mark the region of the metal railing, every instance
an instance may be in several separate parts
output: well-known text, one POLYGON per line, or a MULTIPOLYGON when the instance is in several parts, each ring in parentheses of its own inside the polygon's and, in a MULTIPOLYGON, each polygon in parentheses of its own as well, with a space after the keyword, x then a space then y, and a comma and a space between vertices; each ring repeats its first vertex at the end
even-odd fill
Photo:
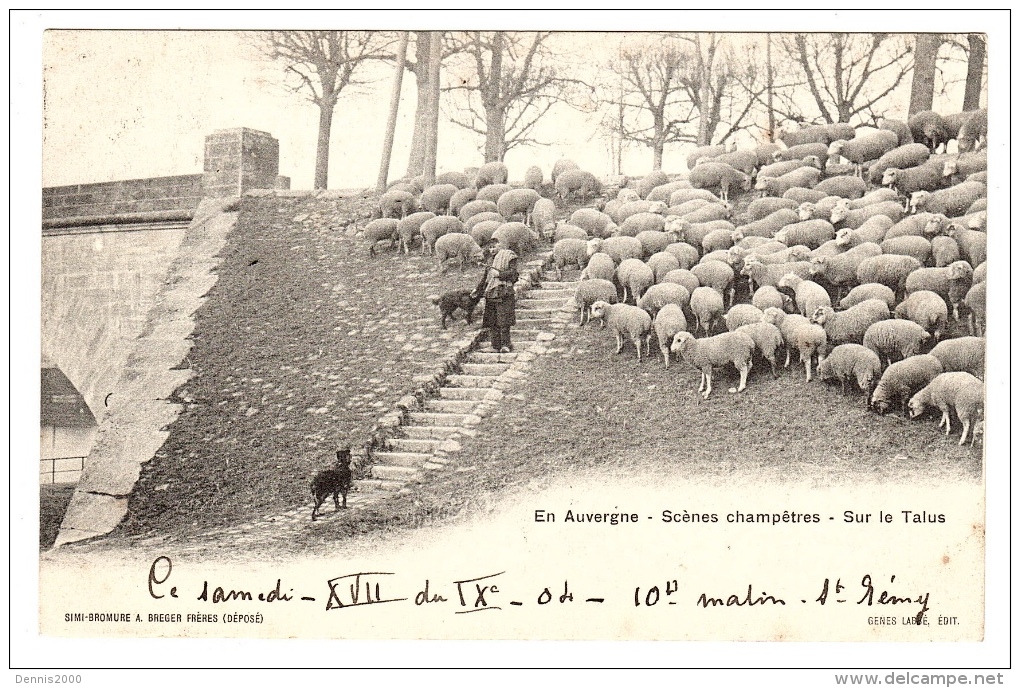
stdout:
POLYGON ((40 460, 40 479, 42 484, 72 483, 78 481, 83 470, 86 456, 79 456, 75 457, 63 457, 45 458, 40 460))

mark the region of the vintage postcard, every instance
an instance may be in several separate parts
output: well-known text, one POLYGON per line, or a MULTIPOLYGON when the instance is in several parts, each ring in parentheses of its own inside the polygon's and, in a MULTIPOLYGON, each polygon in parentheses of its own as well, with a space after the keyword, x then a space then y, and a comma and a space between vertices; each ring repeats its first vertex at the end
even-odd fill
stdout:
MULTIPOLYGON (((11 486, 39 495, 39 531, 25 534, 38 561, 36 648, 64 647, 63 638, 102 640, 99 651, 25 659, 25 666, 88 666, 124 638, 613 641, 535 659, 545 665, 627 665, 639 647, 658 665, 737 667, 1004 666, 1009 462, 1008 384, 1008 36, 1002 12, 924 12, 898 12, 605 15, 582 27, 553 12, 516 31, 480 13, 472 31, 450 14, 405 27, 386 14, 190 15, 172 31, 141 16, 45 17, 25 25, 41 47, 41 136, 41 206, 34 177, 16 207, 40 242, 40 443, 26 430, 11 486)), ((445 642, 431 645, 447 665, 477 664, 445 642)), ((13 360, 34 390, 34 350, 13 360)), ((287 666, 264 650, 231 662, 287 666)))

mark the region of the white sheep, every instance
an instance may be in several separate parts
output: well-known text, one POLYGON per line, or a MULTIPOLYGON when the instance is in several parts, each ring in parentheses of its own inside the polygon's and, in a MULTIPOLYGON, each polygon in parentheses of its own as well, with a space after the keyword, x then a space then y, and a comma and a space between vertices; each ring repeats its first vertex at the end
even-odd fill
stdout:
POLYGON ((542 237, 548 237, 556 230, 556 209, 555 204, 552 200, 544 198, 539 198, 534 204, 531 210, 531 225, 542 237))
POLYGON ((438 239, 443 236, 450 233, 463 233, 463 223, 457 218, 450 216, 442 216, 442 215, 427 220, 422 223, 419 230, 422 237, 422 255, 433 254, 435 244, 438 239))
POLYGON ((674 337, 678 332, 687 331, 687 320, 680 306, 673 304, 665 304, 655 316, 652 325, 657 339, 660 351, 663 356, 666 370, 669 366, 671 355, 670 347, 674 337))
POLYGON ((871 205, 882 202, 898 200, 898 195, 894 190, 887 188, 879 188, 871 191, 858 199, 853 199, 849 201, 849 210, 856 210, 871 205))
POLYGON ((667 204, 670 208, 681 205, 692 200, 701 199, 713 203, 719 203, 722 201, 717 196, 708 190, 690 188, 688 189, 677 189, 671 194, 667 204))
MULTIPOLYGON (((823 219, 828 220, 831 216, 832 211, 839 202, 848 202, 846 199, 836 195, 829 195, 814 203, 810 202, 805 202, 800 204, 797 209, 800 221, 804 221, 814 219, 823 219)), ((855 177, 842 177, 850 179, 858 179, 855 177)))
POLYGON ((908 120, 908 124, 915 142, 925 144, 932 153, 939 147, 948 143, 950 136, 946 125, 941 115, 929 110, 913 113, 908 120))
POLYGON ((986 291, 987 283, 983 281, 975 284, 969 289, 963 300, 963 302, 967 309, 968 319, 968 330, 971 335, 976 335, 983 336, 985 331, 986 319, 986 291))
POLYGON ((744 325, 763 321, 764 316, 763 311, 754 305, 748 304, 736 304, 731 307, 723 317, 724 322, 728 331, 734 331, 744 325))
POLYGON ((476 195, 476 201, 485 201, 497 204, 500 197, 505 193, 513 189, 509 184, 503 183, 494 183, 479 189, 476 195))
POLYGON ((933 192, 923 191, 917 191, 910 195, 910 206, 913 212, 929 212, 942 214, 951 218, 963 215, 970 206, 977 200, 987 195, 987 185, 977 181, 970 181, 961 183, 946 189, 941 189, 933 192))
POLYGON ((895 294, 892 289, 885 285, 876 283, 866 283, 855 287, 838 303, 842 309, 847 309, 864 301, 870 299, 878 299, 884 301, 891 310, 896 305, 896 299, 895 294))
POLYGON ((643 339, 646 347, 646 353, 650 354, 650 343, 652 319, 647 312, 638 307, 623 303, 612 304, 601 300, 595 302, 591 307, 591 318, 602 319, 607 327, 615 333, 617 344, 616 354, 621 352, 626 338, 633 342, 637 350, 637 360, 641 361, 641 343, 643 339))
MULTIPOLYGON (((803 166, 775 178, 759 176, 755 188, 765 195, 774 196, 783 196, 788 191, 795 188, 801 188, 812 189, 820 180, 822 171, 817 168, 807 166, 803 166)), ((819 191, 811 200, 815 200, 828 194, 819 191)))
POLYGON ((579 169, 579 166, 574 161, 567 159, 559 159, 554 164, 551 173, 551 179, 554 183, 563 172, 574 169, 579 169))
POLYGON ((411 214, 400 220, 397 226, 398 240, 398 253, 403 248, 405 255, 409 255, 410 247, 416 237, 420 238, 420 230, 423 223, 428 220, 437 216, 434 213, 426 211, 411 214))
POLYGON ((434 247, 434 253, 437 260, 437 271, 441 273, 445 271, 448 266, 447 261, 455 258, 459 259, 462 273, 468 263, 480 265, 485 257, 481 248, 470 235, 461 233, 449 233, 437 238, 434 247))
POLYGON ((860 176, 864 163, 881 158, 881 156, 897 147, 899 143, 899 138, 894 132, 879 130, 858 136, 850 140, 838 140, 831 143, 827 151, 828 156, 841 156, 855 165, 860 176))
POLYGON ((823 306, 816 309, 810 317, 811 322, 823 326, 826 332, 827 343, 831 346, 847 343, 861 344, 865 334, 871 325, 890 318, 890 311, 886 302, 878 299, 869 299, 843 311, 836 311, 830 307, 823 306))
POLYGON ((393 218, 402 219, 417 209, 417 203, 415 195, 407 191, 395 189, 391 189, 380 196, 379 201, 379 210, 382 218, 393 218))
POLYGON ((809 317, 820 307, 831 306, 831 300, 826 290, 820 285, 808 279, 802 278, 795 273, 786 273, 776 285, 778 289, 788 288, 793 289, 795 302, 801 315, 809 317))
POLYGON ((885 239, 888 231, 894 224, 892 219, 885 215, 875 215, 868 219, 860 226, 854 229, 846 228, 839 229, 836 234, 836 241, 847 249, 865 243, 873 243, 878 244, 885 239))
POLYGON ((890 168, 907 169, 921 165, 929 159, 930 153, 929 149, 922 144, 910 143, 906 145, 901 145, 889 151, 883 155, 868 168, 868 179, 872 185, 882 185, 885 171, 890 168))
POLYGON ((612 282, 616 276, 616 264, 608 254, 600 252, 589 254, 588 262, 581 275, 582 280, 602 279, 612 282))
POLYGON ((975 150, 982 146, 987 146, 987 109, 981 109, 976 111, 964 122, 959 131, 958 138, 958 149, 961 153, 975 150))
POLYGON ((914 271, 922 267, 920 262, 910 256, 892 255, 881 255, 866 259, 859 264, 857 271, 858 280, 861 284, 868 283, 884 284, 895 292, 900 293, 904 290, 908 276, 914 271))
POLYGON ((815 278, 821 277, 830 284, 837 288, 837 298, 845 288, 851 288, 857 284, 857 269, 864 260, 882 254, 882 249, 878 244, 870 243, 863 243, 837 255, 816 257, 811 260, 812 266, 811 276, 815 278))
POLYGON ((883 414, 889 411, 898 401, 904 416, 908 416, 908 405, 911 397, 926 386, 937 376, 943 372, 942 365, 937 358, 929 354, 920 354, 892 363, 882 375, 871 397, 871 407, 877 412, 883 414))
POLYGON ((665 217, 661 214, 646 212, 641 212, 628 216, 619 227, 618 234, 624 236, 636 236, 640 233, 646 231, 655 231, 662 232, 665 226, 665 217))
POLYGON ((924 237, 916 236, 903 236, 890 239, 885 239, 881 244, 881 252, 887 254, 912 256, 923 264, 928 263, 932 256, 932 243, 924 237))
POLYGON ((972 175, 987 171, 987 150, 959 154, 956 158, 948 160, 944 163, 943 173, 945 177, 951 178, 954 183, 958 183, 966 179, 972 175))
POLYGON ((984 401, 984 382, 967 372, 943 372, 935 377, 930 383, 912 396, 908 403, 909 414, 912 419, 921 415, 931 406, 942 412, 938 428, 945 426, 947 438, 951 432, 951 422, 950 411, 954 411, 963 425, 959 445, 964 445, 972 424, 980 419, 984 401))
POLYGON ((723 315, 724 309, 723 298, 717 290, 707 286, 700 286, 691 291, 690 307, 695 317, 696 330, 703 330, 706 336, 711 332, 716 321, 723 315))
POLYGON ((853 176, 839 175, 824 179, 814 186, 814 190, 826 193, 827 195, 840 197, 848 199, 857 199, 863 197, 867 189, 867 185, 865 181, 859 177, 853 176))
POLYGON ((510 249, 519 256, 523 256, 536 250, 539 242, 539 236, 522 222, 506 222, 493 232, 492 239, 498 241, 500 248, 510 249))
POLYGON ((418 202, 422 210, 433 212, 437 215, 442 215, 449 214, 451 199, 460 190, 455 184, 434 184, 423 191, 418 202))
POLYGON ((789 296, 778 291, 774 286, 766 285, 756 290, 752 297, 752 304, 757 308, 763 312, 768 308, 775 307, 787 312, 792 312, 794 305, 792 300, 789 296))
POLYGON ((553 242, 566 238, 575 238, 582 239, 586 241, 592 238, 583 228, 561 221, 556 224, 552 239, 553 242))
POLYGON ((636 304, 645 291, 655 284, 654 274, 647 264, 638 258, 627 258, 622 261, 617 269, 617 280, 623 288, 624 295, 623 302, 631 301, 636 304))
POLYGON ((952 237, 940 235, 932 238, 931 243, 931 249, 933 262, 935 267, 945 267, 961 259, 961 254, 959 249, 959 245, 952 237))
POLYGON ((749 254, 745 259, 741 274, 748 277, 752 295, 756 289, 765 286, 778 287, 780 280, 786 275, 792 273, 808 280, 812 266, 809 261, 784 262, 773 264, 766 264, 761 262, 755 254, 749 254))
POLYGON ((691 271, 698 279, 701 285, 715 289, 722 296, 728 295, 728 303, 732 305, 735 295, 734 277, 735 273, 731 266, 721 260, 707 260, 692 267, 691 271))
POLYGON ((698 389, 704 399, 708 398, 712 389, 712 368, 732 363, 740 373, 740 383, 738 387, 730 389, 731 393, 742 392, 746 387, 747 376, 752 366, 752 356, 754 348, 754 342, 748 334, 741 332, 729 332, 698 340, 688 332, 675 333, 670 350, 681 355, 685 361, 701 371, 701 379, 698 389))
POLYGON ((608 215, 593 208, 579 208, 569 217, 568 224, 582 228, 589 236, 594 237, 606 238, 612 235, 617 228, 617 223, 608 215))
POLYGON ((685 179, 681 179, 659 185, 647 194, 645 200, 668 203, 673 192, 683 189, 693 189, 691 183, 685 179))
POLYGON ((488 185, 501 184, 505 184, 508 179, 508 170, 506 165, 501 162, 497 161, 483 164, 477 171, 475 179, 475 188, 479 190, 488 185))
POLYGON ((531 166, 526 170, 524 178, 524 187, 538 191, 544 182, 544 174, 541 168, 537 166, 531 166))
POLYGON ((374 256, 376 252, 375 249, 377 242, 385 240, 389 242, 389 248, 396 246, 399 239, 398 228, 400 220, 392 218, 383 218, 373 220, 366 225, 363 231, 363 235, 367 243, 369 256, 374 256))
POLYGON ((808 157, 820 160, 825 160, 828 156, 828 145, 821 142, 794 145, 778 152, 774 157, 776 161, 803 160, 808 157))
POLYGON ((653 272, 656 284, 662 283, 666 275, 670 272, 674 270, 680 269, 680 264, 676 256, 664 250, 652 254, 648 258, 646 262, 653 272))
POLYGON ((843 394, 847 393, 846 382, 852 378, 855 379, 860 390, 864 392, 864 404, 868 404, 876 381, 881 374, 882 368, 880 359, 873 351, 858 343, 846 343, 834 347, 826 358, 819 364, 818 375, 820 380, 836 379, 840 382, 843 394))
POLYGON ((822 219, 802 221, 788 225, 775 234, 775 239, 790 246, 797 245, 805 245, 812 249, 816 248, 835 237, 835 230, 832 223, 822 219))
POLYGON ((601 194, 602 190, 602 184, 596 176, 589 172, 577 169, 578 170, 567 170, 558 176, 554 185, 558 196, 565 200, 578 193, 583 200, 591 199, 601 194))
POLYGON ((918 214, 906 217, 898 221, 887 230, 884 238, 889 239, 904 236, 923 236, 930 237, 940 233, 948 232, 949 219, 945 217, 931 213, 918 213, 918 214))
POLYGON ((973 277, 973 284, 986 281, 987 274, 986 263, 983 261, 978 265, 974 268, 973 277))
POLYGON ((862 342, 864 346, 871 349, 891 365, 894 354, 904 359, 917 355, 923 345, 931 339, 931 335, 921 326, 910 320, 897 319, 881 320, 870 326, 865 333, 862 342))
POLYGON ((637 302, 638 307, 646 311, 654 318, 660 309, 669 304, 673 304, 685 309, 690 303, 691 295, 683 285, 673 283, 652 284, 637 302))
POLYGON ((949 235, 957 244, 961 254, 971 266, 976 267, 987 260, 987 236, 985 232, 968 229, 953 223, 949 230, 949 235))
POLYGON ((646 199, 653 189, 669 182, 669 177, 661 169, 652 171, 639 180, 637 186, 637 191, 640 198, 646 199))
POLYGON ((792 200, 779 197, 764 197, 753 200, 745 210, 745 214, 750 222, 755 222, 763 219, 776 212, 783 209, 794 210, 797 208, 797 204, 792 200))
POLYGON ((700 163, 690 171, 689 180, 693 188, 709 189, 720 188, 719 197, 724 201, 728 201, 730 189, 738 187, 745 191, 749 191, 751 187, 751 179, 749 175, 736 169, 728 164, 712 161, 700 163))
POLYGON ((487 247, 491 243, 493 235, 504 223, 501 217, 499 220, 489 220, 472 223, 472 228, 468 231, 465 225, 465 230, 480 246, 487 247))
POLYGON ((914 194, 922 191, 929 192, 943 188, 946 182, 943 173, 944 165, 934 160, 929 161, 914 167, 904 168, 890 167, 885 170, 882 177, 883 186, 889 187, 899 195, 908 199, 904 209, 910 210, 909 200, 914 194))
POLYGON ((574 303, 580 311, 580 327, 591 318, 590 310, 593 304, 598 301, 614 304, 618 301, 616 286, 609 280, 594 278, 577 283, 574 298, 574 303))
POLYGON ((907 294, 924 290, 935 292, 949 302, 953 308, 953 320, 959 320, 958 307, 973 283, 973 268, 965 261, 957 261, 943 268, 926 268, 920 267, 912 271, 907 277, 903 285, 907 294))
POLYGON ((562 267, 575 267, 579 270, 584 270, 588 260, 588 243, 581 239, 562 239, 553 244, 552 256, 557 280, 562 279, 562 267))
POLYGON ((666 247, 665 251, 677 258, 680 269, 688 270, 699 262, 700 255, 697 248, 685 242, 681 241, 671 243, 666 247))
POLYGON ((662 283, 673 283, 678 284, 684 287, 691 293, 697 288, 702 285, 695 275, 688 270, 682 269, 672 270, 663 276, 662 283))
POLYGON ((644 252, 641 242, 634 237, 613 236, 606 239, 595 238, 588 241, 590 255, 600 251, 607 254, 613 258, 614 262, 618 265, 624 260, 629 258, 642 259, 644 252))
POLYGON ((897 134, 899 146, 904 146, 913 142, 913 136, 906 121, 883 118, 879 123, 879 129, 891 131, 897 134))
POLYGON ((902 218, 904 211, 900 204, 894 201, 885 201, 864 206, 857 209, 849 209, 848 205, 839 204, 832 210, 831 221, 834 227, 854 229, 860 227, 869 219, 877 215, 885 215, 895 222, 902 218))
POLYGON ((812 361, 816 356, 821 363, 827 344, 827 339, 824 328, 811 323, 806 317, 796 314, 787 314, 777 308, 768 308, 764 313, 765 321, 778 327, 782 335, 786 350, 786 355, 784 367, 789 367, 791 359, 791 353, 794 348, 798 350, 801 362, 805 363, 806 379, 809 383, 812 378, 812 361))
POLYGON ((985 375, 985 338, 976 336, 965 336, 945 340, 937 344, 929 353, 939 359, 946 372, 955 371, 964 371, 983 379, 985 375))
MULTIPOLYGON (((471 201, 462 206, 459 212, 458 217, 465 223, 475 216, 484 213, 491 213, 502 219, 502 215, 498 215, 498 209, 495 201, 484 200, 480 200, 476 198, 476 200, 471 201)), ((485 219, 497 219, 490 216, 485 219)))
POLYGON ((718 220, 726 220, 731 216, 732 210, 732 206, 727 202, 722 202, 718 203, 711 203, 682 216, 682 219, 690 223, 707 223, 718 220))
POLYGON ((895 308, 895 317, 912 321, 919 325, 932 335, 935 341, 940 341, 948 329, 948 310, 946 302, 941 296, 934 292, 926 290, 919 290, 909 294, 906 299, 895 308))
POLYGON ((649 257, 654 254, 664 252, 666 248, 673 240, 673 235, 660 231, 643 231, 634 236, 641 242, 644 252, 644 256, 649 257))
POLYGON ((776 353, 784 344, 779 328, 768 322, 760 321, 742 325, 735 330, 745 333, 754 341, 756 349, 769 364, 773 379, 778 377, 776 353))

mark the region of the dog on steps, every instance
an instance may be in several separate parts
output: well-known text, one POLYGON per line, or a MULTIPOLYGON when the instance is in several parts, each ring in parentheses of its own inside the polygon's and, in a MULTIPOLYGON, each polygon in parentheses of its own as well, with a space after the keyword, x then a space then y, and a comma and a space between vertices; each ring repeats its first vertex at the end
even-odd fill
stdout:
POLYGON ((452 319, 455 312, 459 309, 465 313, 465 320, 467 324, 471 324, 474 310, 481 298, 472 297, 471 289, 459 289, 446 292, 439 296, 431 296, 429 300, 439 308, 441 315, 441 329, 446 329, 448 319, 452 319))
POLYGON ((352 483, 351 458, 351 451, 349 446, 336 451, 336 463, 334 467, 320 471, 314 476, 311 486, 311 492, 315 502, 312 514, 312 521, 316 520, 320 507, 331 493, 337 510, 347 509, 347 496, 352 483), (340 494, 343 499, 342 506, 339 499, 340 494))

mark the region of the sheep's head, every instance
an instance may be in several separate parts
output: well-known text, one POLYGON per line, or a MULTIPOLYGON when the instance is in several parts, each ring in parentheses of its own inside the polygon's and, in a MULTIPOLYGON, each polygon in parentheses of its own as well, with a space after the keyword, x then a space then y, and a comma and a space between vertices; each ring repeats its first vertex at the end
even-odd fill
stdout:
POLYGON ((774 177, 766 176, 759 176, 755 185, 755 190, 766 191, 771 187, 769 181, 775 178, 774 177))
POLYGON ((798 206, 797 211, 800 220, 805 221, 811 219, 816 209, 816 204, 809 202, 805 202, 798 206))
POLYGON ((987 225, 987 211, 979 211, 969 218, 967 224, 968 228, 974 230, 984 230, 987 225))
POLYGON ((674 336, 670 346, 670 351, 673 353, 678 353, 686 346, 695 341, 694 337, 691 333, 684 331, 676 333, 674 336))
POLYGON ((950 279, 955 280, 973 279, 973 269, 968 262, 962 260, 951 263, 947 268, 950 279))
POLYGON ((785 228, 780 230, 775 234, 774 239, 786 245, 790 232, 785 228))
POLYGON ((933 236, 941 234, 947 234, 953 225, 945 215, 941 214, 933 214, 927 221, 924 226, 923 233, 928 236, 933 236))
POLYGON ((778 289, 787 288, 795 288, 803 279, 794 273, 785 273, 779 281, 777 285, 778 289))
POLYGON ((602 300, 598 300, 593 303, 591 307, 591 318, 596 319, 604 319, 608 308, 610 304, 606 301, 602 300))
POLYGON ((752 186, 752 180, 750 176, 746 174, 742 174, 740 185, 742 190, 746 192, 751 190, 752 186))
POLYGON ((780 162, 783 158, 783 150, 777 150, 772 153, 771 157, 774 162, 780 162))
POLYGON ((841 139, 832 142, 829 146, 827 153, 830 156, 837 156, 841 155, 844 149, 847 142, 841 139))
POLYGON ((919 395, 915 395, 908 401, 909 416, 911 419, 915 419, 923 414, 926 409, 926 405, 919 397, 919 395))
POLYGON ((763 322, 766 322, 778 327, 785 317, 786 313, 782 309, 774 307, 768 307, 763 312, 763 322))
POLYGON ((617 200, 624 202, 630 202, 640 200, 640 196, 634 189, 626 188, 621 188, 617 195, 617 200))
POLYGON ((810 321, 815 324, 823 325, 833 316, 835 312, 833 308, 824 306, 819 306, 814 312, 810 318, 810 321))
POLYGON ((850 201, 847 199, 842 199, 836 203, 830 214, 830 222, 833 224, 837 224, 846 218, 850 213, 850 201))
POLYGON ((852 241, 853 234, 852 230, 848 228, 844 228, 839 230, 836 234, 835 240, 837 246, 848 246, 852 241))
POLYGON ((815 155, 811 155, 805 157, 802 161, 803 165, 813 167, 822 170, 823 166, 821 159, 815 155))
POLYGON ((740 271, 740 274, 746 276, 751 276, 755 269, 755 266, 762 265, 755 254, 751 253, 746 255, 744 258, 744 264, 740 271))
POLYGON ((587 254, 590 258, 602 248, 603 239, 599 238, 592 238, 587 243, 587 254))
POLYGON ((653 201, 649 206, 647 212, 663 215, 667 211, 667 206, 664 202, 658 201, 653 201))
POLYGON ((912 193, 909 202, 910 211, 915 214, 923 205, 925 201, 931 194, 927 191, 921 190, 912 193))
POLYGON ((894 186, 897 182, 900 172, 899 168, 889 167, 883 173, 881 184, 884 186, 894 186))
POLYGON ((943 177, 949 177, 957 173, 958 167, 958 162, 955 160, 949 160, 945 162, 943 169, 943 177))

